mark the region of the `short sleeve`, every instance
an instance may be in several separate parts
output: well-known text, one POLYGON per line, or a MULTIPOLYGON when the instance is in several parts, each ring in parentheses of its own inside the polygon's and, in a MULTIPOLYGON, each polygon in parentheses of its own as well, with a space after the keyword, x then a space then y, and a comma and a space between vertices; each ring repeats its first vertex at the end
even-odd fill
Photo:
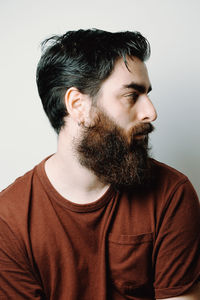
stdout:
POLYGON ((35 279, 30 267, 27 261, 27 257, 20 247, 18 241, 8 226, 4 221, 0 219, 0 299, 14 299, 23 300, 28 299, 33 300, 40 300, 45 299, 42 294, 42 290, 40 286, 35 279))
POLYGON ((199 281, 200 277, 200 204, 196 192, 189 181, 185 179, 185 181, 176 186, 175 190, 171 194, 170 198, 166 202, 158 221, 157 233, 153 253, 153 261, 155 273, 155 280, 154 285, 156 298, 160 299, 170 297, 174 297, 183 294, 197 282, 199 281))

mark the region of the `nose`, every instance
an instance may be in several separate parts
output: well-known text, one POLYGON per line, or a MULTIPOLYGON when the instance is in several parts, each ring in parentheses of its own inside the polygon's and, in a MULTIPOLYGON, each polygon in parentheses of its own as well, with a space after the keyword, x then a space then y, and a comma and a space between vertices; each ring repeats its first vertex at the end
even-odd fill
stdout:
POLYGON ((157 117, 157 113, 154 106, 148 96, 149 95, 140 95, 140 99, 138 99, 137 106, 136 110, 137 116, 138 121, 146 123, 155 121, 157 117))

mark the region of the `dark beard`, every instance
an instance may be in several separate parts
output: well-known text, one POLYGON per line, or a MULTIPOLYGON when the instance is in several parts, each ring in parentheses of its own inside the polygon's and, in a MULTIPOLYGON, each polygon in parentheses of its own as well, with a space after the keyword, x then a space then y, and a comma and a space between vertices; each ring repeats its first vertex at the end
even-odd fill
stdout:
POLYGON ((98 177, 100 181, 106 184, 112 184, 116 187, 127 186, 145 186, 149 184, 151 177, 151 165, 148 152, 149 151, 148 144, 148 133, 153 131, 154 127, 149 123, 139 125, 135 127, 128 133, 130 140, 125 135, 123 129, 118 126, 108 117, 101 111, 98 115, 98 119, 95 125, 90 127, 84 127, 81 139, 78 143, 75 143, 75 148, 78 155, 78 158, 81 165, 91 170, 98 177), (134 136, 142 134, 146 134, 145 139, 135 139, 134 136))

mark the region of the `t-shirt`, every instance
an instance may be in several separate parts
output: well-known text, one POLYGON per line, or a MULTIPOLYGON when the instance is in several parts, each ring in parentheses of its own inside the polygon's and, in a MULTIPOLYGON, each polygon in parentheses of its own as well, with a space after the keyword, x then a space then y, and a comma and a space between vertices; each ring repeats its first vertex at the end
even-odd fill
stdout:
POLYGON ((200 223, 200 208, 196 193, 187 177, 174 169, 152 159, 154 178, 152 185, 147 188, 125 188, 118 190, 111 186, 101 198, 89 204, 76 204, 62 197, 51 184, 45 172, 45 159, 33 169, 18 179, 0 194, 0 299, 30 300, 34 299, 67 300, 119 300, 123 299, 146 300, 178 296, 184 293, 200 279, 200 237, 199 233, 200 223))

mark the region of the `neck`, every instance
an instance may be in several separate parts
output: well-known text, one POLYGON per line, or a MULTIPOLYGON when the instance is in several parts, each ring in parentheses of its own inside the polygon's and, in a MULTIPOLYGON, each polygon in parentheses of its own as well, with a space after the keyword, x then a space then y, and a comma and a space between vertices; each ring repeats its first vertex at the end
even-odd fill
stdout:
POLYGON ((61 131, 58 138, 58 145, 57 152, 46 161, 45 168, 46 174, 54 188, 59 192, 62 196, 70 201, 81 204, 85 204, 93 202, 100 198, 106 191, 109 187, 109 185, 104 184, 99 181, 98 177, 85 167, 81 166, 75 153, 73 149, 72 142, 72 137, 70 138, 68 134, 67 136, 65 131, 61 131))

